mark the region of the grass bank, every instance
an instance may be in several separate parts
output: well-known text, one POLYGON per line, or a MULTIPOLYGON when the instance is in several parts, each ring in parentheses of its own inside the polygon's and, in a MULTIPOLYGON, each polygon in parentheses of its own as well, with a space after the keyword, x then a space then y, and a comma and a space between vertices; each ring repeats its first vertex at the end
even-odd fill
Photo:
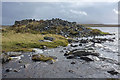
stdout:
POLYGON ((15 33, 14 31, 11 31, 7 32, 3 32, 2 37, 2 51, 8 52, 9 51, 18 51, 16 52, 21 51, 27 52, 28 51, 32 51, 33 48, 43 48, 41 47, 46 46, 48 48, 54 48, 58 46, 66 46, 68 45, 68 41, 63 36, 52 34, 44 34, 46 35, 39 34, 25 33, 15 33), (41 42, 38 40, 43 40, 45 36, 52 37, 55 39, 54 41, 50 42, 41 42))

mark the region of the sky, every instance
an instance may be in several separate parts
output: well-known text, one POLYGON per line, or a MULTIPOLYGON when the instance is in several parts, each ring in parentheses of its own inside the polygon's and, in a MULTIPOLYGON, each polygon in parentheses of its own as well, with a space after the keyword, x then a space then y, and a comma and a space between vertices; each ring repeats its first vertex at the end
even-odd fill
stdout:
POLYGON ((35 19, 39 20, 42 19, 47 20, 45 19, 59 18, 65 20, 79 23, 84 24, 117 24, 118 22, 118 13, 119 15, 118 8, 118 2, 79 2, 75 1, 77 2, 2 2, 2 25, 13 25, 15 21, 17 21, 25 19, 35 19))

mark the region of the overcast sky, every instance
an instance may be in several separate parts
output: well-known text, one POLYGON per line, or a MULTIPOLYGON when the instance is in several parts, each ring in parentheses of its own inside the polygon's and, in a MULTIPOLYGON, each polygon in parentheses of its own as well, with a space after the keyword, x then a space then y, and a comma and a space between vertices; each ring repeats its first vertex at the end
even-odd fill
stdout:
POLYGON ((118 12, 117 8, 118 4, 117 2, 3 2, 2 5, 2 24, 5 25, 10 25, 14 24, 15 19, 16 20, 29 19, 45 19, 43 20, 54 18, 59 18, 70 21, 74 21, 80 23, 86 23, 93 24, 97 23, 104 24, 117 24, 118 20, 118 12))

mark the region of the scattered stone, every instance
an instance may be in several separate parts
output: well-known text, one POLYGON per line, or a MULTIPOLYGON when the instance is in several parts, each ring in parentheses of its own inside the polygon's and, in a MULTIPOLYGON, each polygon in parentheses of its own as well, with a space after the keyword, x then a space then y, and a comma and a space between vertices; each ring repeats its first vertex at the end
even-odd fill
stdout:
POLYGON ((69 45, 72 47, 78 47, 78 45, 74 45, 76 44, 72 45, 74 44, 69 45))
POLYGON ((74 41, 71 39, 67 39, 69 43, 72 43, 74 41))
POLYGON ((79 46, 82 46, 82 44, 79 44, 79 46))
POLYGON ((51 37, 44 37, 45 40, 48 40, 53 41, 55 39, 51 37))
POLYGON ((94 60, 86 56, 83 56, 79 58, 82 59, 88 62, 90 61, 94 61, 94 60))
POLYGON ((11 60, 9 56, 7 54, 3 53, 0 55, 0 59, 1 58, 0 60, 3 62, 1 63, 5 63, 11 60))
POLYGON ((16 69, 12 70, 15 72, 19 72, 20 71, 16 69))
POLYGON ((11 57, 16 57, 21 55, 23 53, 19 52, 8 52, 7 55, 9 55, 11 57))
POLYGON ((12 71, 12 68, 8 68, 10 69, 6 69, 6 72, 8 72, 12 71))
POLYGON ((42 49, 47 49, 47 47, 46 46, 42 46, 42 49))
POLYGON ((75 57, 72 55, 70 55, 66 58, 69 59, 73 59, 75 57))
POLYGON ((31 64, 26 64, 22 67, 27 68, 29 68, 27 67, 31 64))
POLYGON ((69 70, 70 74, 71 73, 75 72, 73 70, 69 70))
POLYGON ((112 75, 116 75, 120 73, 114 69, 115 70, 106 71, 112 75))
POLYGON ((75 64, 77 62, 71 62, 71 64, 75 64))
POLYGON ((22 63, 24 61, 20 60, 19 59, 19 63, 22 63))

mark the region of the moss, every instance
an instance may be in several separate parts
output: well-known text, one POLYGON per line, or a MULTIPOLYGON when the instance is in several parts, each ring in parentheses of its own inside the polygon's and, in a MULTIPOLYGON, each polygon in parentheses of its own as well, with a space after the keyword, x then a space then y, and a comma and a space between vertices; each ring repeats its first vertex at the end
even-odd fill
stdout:
POLYGON ((50 60, 55 61, 52 57, 49 57, 41 54, 37 54, 32 56, 32 60, 37 61, 41 61, 45 62, 50 60))

